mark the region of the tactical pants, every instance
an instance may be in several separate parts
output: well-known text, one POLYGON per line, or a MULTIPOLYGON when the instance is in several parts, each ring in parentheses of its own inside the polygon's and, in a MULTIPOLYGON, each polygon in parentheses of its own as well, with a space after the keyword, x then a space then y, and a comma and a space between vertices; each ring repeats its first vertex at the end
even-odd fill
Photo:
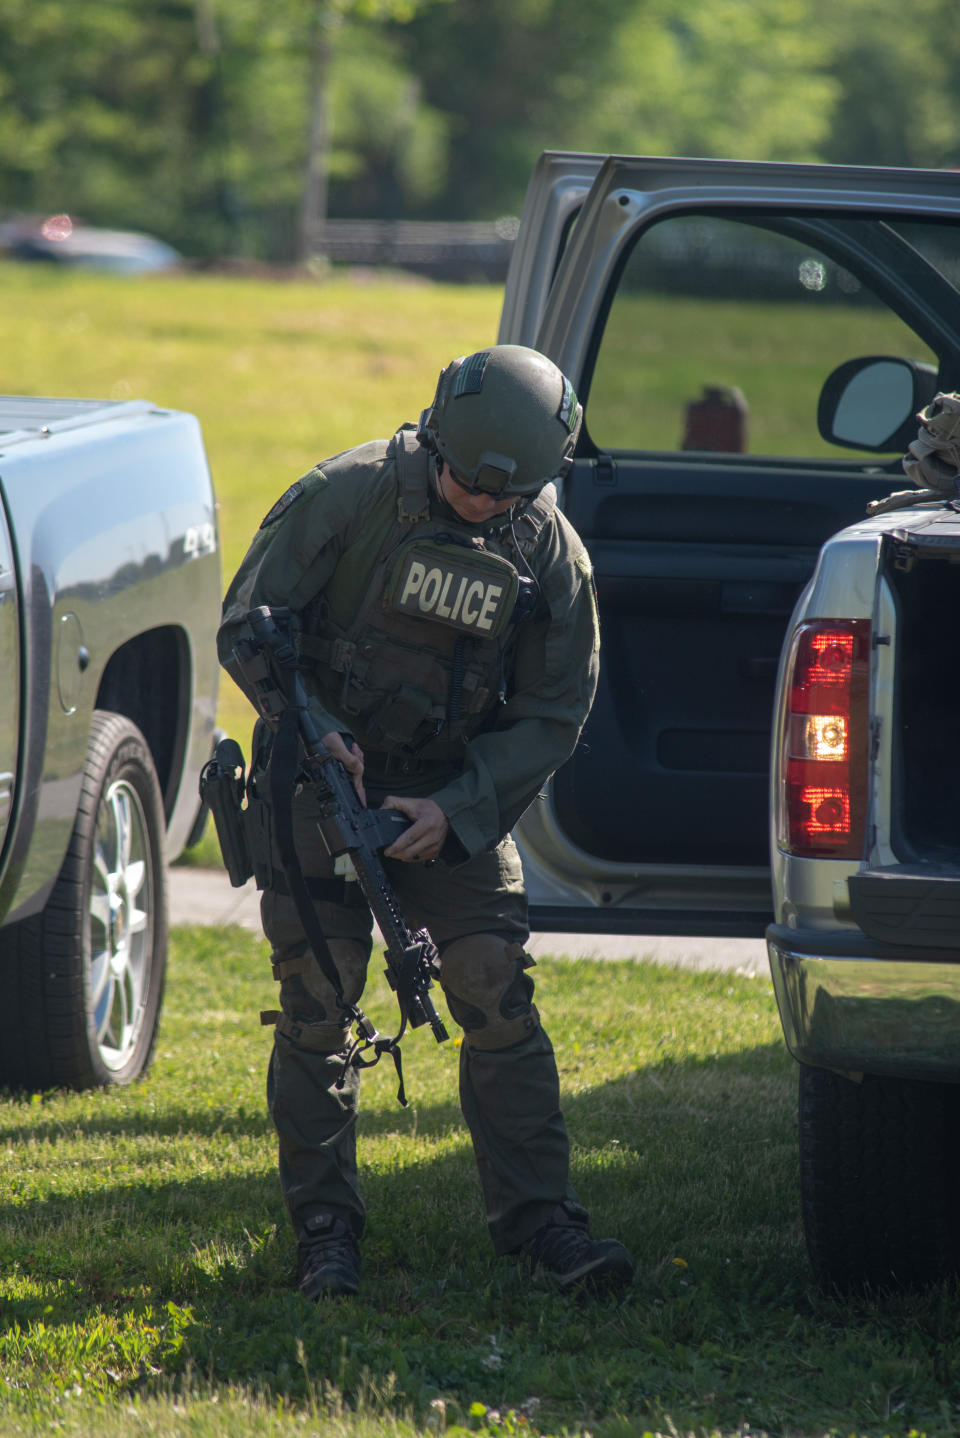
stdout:
MULTIPOLYGON (((493 1247, 498 1254, 510 1253, 534 1233, 564 1198, 576 1198, 568 1182, 569 1144, 559 1104, 559 1084, 553 1049, 531 1002, 533 987, 522 946, 529 934, 521 866, 510 838, 455 869, 384 860, 410 928, 427 927, 441 955, 441 981, 452 1016, 466 1029, 460 1051, 459 1101, 471 1134, 493 1247)), ((366 1219, 357 1172, 356 1131, 361 1071, 349 1068, 342 1086, 344 1031, 339 1024, 333 991, 309 949, 294 903, 280 883, 262 894, 261 915, 280 986, 281 1007, 268 1076, 268 1104, 278 1136, 281 1187, 298 1240, 312 1215, 327 1211, 349 1223, 359 1239, 366 1219)), ((372 919, 355 882, 346 884, 343 901, 316 900, 319 922, 334 955, 346 998, 355 1003, 363 990, 371 947, 372 919)), ((294 801, 294 830, 302 872, 309 878, 330 879, 334 871, 315 827, 309 792, 294 801)))

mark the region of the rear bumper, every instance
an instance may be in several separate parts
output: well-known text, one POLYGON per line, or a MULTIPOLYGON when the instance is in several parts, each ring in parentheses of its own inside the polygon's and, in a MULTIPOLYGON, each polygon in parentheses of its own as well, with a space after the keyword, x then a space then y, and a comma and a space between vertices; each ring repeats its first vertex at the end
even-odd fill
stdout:
POLYGON ((771 924, 766 933, 769 960, 785 1039, 790 1052, 799 1062, 837 1070, 941 1081, 960 1081, 960 949, 924 949, 919 960, 912 951, 873 940, 858 932, 797 930, 771 924))

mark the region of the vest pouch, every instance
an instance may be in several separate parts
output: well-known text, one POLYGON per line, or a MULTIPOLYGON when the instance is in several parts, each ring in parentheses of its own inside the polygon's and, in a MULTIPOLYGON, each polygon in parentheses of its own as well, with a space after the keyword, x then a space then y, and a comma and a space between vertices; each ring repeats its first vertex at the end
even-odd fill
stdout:
POLYGON ((498 639, 511 623, 519 587, 519 575, 509 560, 484 549, 440 539, 423 539, 402 547, 392 568, 383 598, 384 609, 422 619, 483 639, 498 639))
POLYGON ((396 744, 409 742, 423 723, 431 717, 434 707, 432 697, 425 692, 404 684, 400 688, 385 696, 374 717, 366 725, 366 739, 368 744, 389 748, 396 744))

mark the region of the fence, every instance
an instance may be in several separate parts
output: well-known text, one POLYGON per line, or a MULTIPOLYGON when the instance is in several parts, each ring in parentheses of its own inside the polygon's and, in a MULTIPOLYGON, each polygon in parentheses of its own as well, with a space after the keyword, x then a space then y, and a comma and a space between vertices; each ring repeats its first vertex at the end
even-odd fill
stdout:
POLYGON ((318 238, 317 251, 330 261, 361 266, 402 268, 437 279, 456 281, 488 280, 502 282, 505 277, 518 227, 517 219, 509 217, 493 222, 447 222, 327 220, 318 238))

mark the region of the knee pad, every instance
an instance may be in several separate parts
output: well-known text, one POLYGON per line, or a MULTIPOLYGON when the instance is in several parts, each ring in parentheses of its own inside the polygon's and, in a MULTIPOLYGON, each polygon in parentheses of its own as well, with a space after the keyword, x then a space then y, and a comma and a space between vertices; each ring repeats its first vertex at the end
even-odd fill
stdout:
MULTIPOLYGON (((281 1012, 260 1015, 263 1023, 275 1023, 278 1030, 301 1046, 316 1052, 335 1053, 346 1047, 350 1034, 349 1022, 342 1023, 334 990, 311 952, 306 948, 302 955, 273 961, 273 976, 280 981, 281 1012)), ((333 938, 327 941, 340 978, 344 1000, 354 1005, 363 993, 370 948, 354 940, 333 938)))
POLYGON ((535 964, 521 944, 508 942, 494 934, 476 933, 453 941, 444 949, 441 959, 441 982, 452 1017, 463 1029, 468 1046, 478 1050, 498 1050, 514 1045, 530 1035, 539 1025, 539 1013, 531 1001, 535 983, 525 971, 535 964))

